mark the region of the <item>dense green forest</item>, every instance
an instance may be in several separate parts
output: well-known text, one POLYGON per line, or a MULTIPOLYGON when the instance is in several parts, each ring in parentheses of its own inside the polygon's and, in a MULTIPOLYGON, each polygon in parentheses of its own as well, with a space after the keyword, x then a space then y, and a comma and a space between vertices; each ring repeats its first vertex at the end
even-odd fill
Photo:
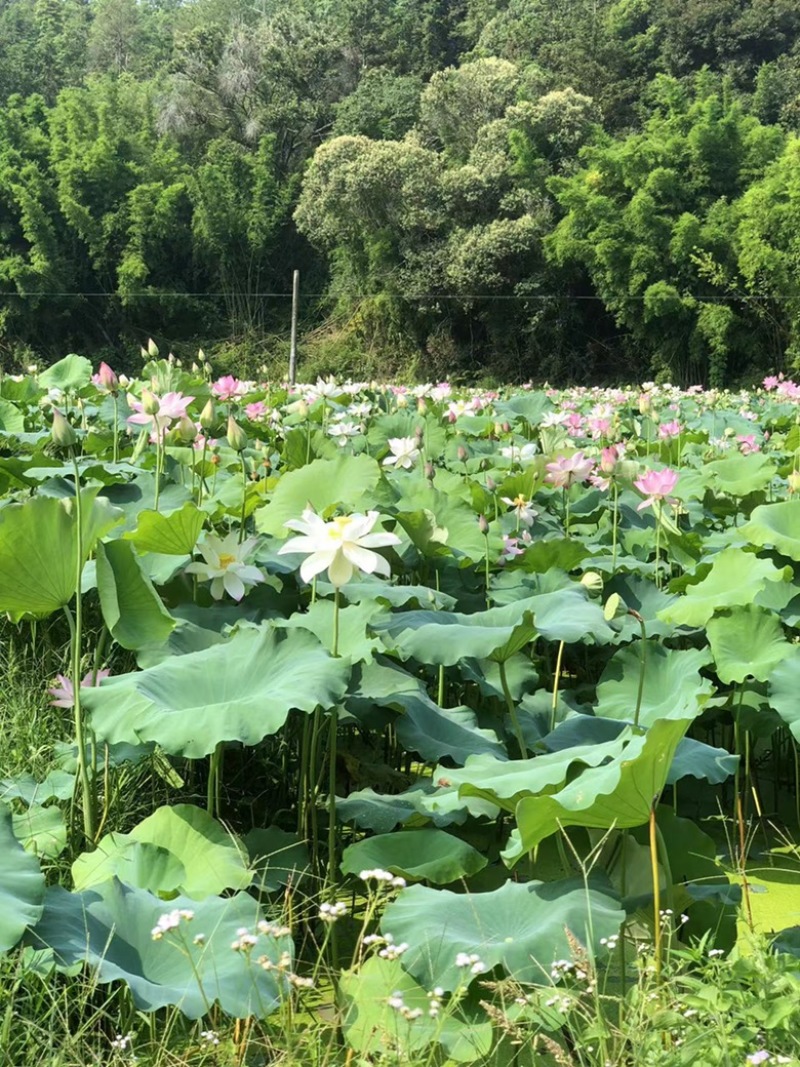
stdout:
POLYGON ((800 6, 793 0, 149 0, 0 0, 0 358, 6 368, 74 350, 124 363, 150 336, 187 357, 200 346, 245 373, 285 356, 293 268, 302 271, 302 356, 309 371, 589 382, 655 376, 683 383, 730 384, 800 363, 800 6))

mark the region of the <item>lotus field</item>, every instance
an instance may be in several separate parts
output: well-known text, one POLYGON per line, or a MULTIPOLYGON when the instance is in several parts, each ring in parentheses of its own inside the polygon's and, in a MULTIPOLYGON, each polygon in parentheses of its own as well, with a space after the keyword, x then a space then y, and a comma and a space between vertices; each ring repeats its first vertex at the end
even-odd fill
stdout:
POLYGON ((0 605, 6 690, 0 776, 0 1064, 15 1040, 14 990, 62 990, 64 1035, 94 1033, 95 1063, 125 1063, 178 1043, 185 1063, 668 1064, 799 1062, 797 955, 800 951, 800 497, 800 387, 779 377, 741 394, 676 388, 464 390, 444 384, 410 388, 325 381, 294 387, 216 376, 205 359, 190 371, 152 351, 137 381, 72 354, 46 370, 0 381, 0 605), (739 980, 737 996, 757 996, 737 1017, 713 996, 739 980), (8 710, 23 679, 26 714, 8 710))

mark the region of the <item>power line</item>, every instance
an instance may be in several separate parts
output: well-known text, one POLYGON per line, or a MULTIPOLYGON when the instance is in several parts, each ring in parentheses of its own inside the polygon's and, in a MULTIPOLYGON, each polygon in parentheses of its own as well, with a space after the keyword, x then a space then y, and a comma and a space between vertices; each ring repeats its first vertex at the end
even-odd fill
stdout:
MULTIPOLYGON (((471 300, 504 301, 542 301, 558 299, 577 301, 606 303, 601 296, 557 293, 538 294, 444 293, 417 294, 403 293, 391 293, 395 298, 408 301, 471 300)), ((103 292, 81 291, 39 291, 27 293, 0 293, 0 299, 13 300, 18 299, 87 297, 92 298, 120 299, 120 294, 103 292)), ((739 296, 710 295, 695 293, 681 293, 681 298, 690 298, 704 302, 721 303, 740 302, 787 303, 800 297, 757 296, 753 295, 739 296)), ((145 291, 124 294, 125 298, 177 299, 182 297, 201 298, 230 298, 232 294, 223 292, 145 291)), ((292 300, 292 292, 257 292, 246 294, 248 300, 270 298, 292 300)), ((300 293, 300 299, 314 299, 329 298, 331 293, 300 293)), ((645 295, 627 295, 623 301, 645 301, 645 295)), ((363 298, 369 296, 386 294, 367 294, 363 298)))

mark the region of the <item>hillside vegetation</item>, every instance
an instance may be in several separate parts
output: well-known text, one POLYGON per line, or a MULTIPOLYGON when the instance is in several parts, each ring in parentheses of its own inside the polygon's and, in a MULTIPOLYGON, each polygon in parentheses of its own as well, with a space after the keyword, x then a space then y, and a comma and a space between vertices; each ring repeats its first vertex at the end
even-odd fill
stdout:
POLYGON ((292 269, 301 270, 303 355, 312 371, 587 381, 649 376, 714 386, 794 367, 800 355, 800 295, 796 271, 800 215, 800 7, 792 0, 264 0, 257 5, 238 0, 9 0, 0 10, 0 356, 7 368, 75 349, 97 357, 122 348, 134 354, 149 335, 184 355, 201 345, 245 374, 286 353, 292 269))

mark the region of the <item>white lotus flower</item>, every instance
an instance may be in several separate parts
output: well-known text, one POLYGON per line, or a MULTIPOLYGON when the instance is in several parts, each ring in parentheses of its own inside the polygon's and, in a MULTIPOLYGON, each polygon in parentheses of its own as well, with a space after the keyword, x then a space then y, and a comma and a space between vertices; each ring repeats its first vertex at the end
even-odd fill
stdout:
POLYGON ((287 528, 300 532, 303 536, 290 538, 279 550, 279 554, 292 553, 308 554, 300 569, 301 578, 307 583, 327 568, 329 581, 338 588, 346 584, 356 570, 390 576, 389 562, 370 549, 399 544, 400 540, 396 535, 386 532, 370 533, 380 515, 376 511, 337 517, 326 523, 311 507, 304 509, 301 519, 288 521, 284 524, 287 528))
POLYGON ((341 447, 345 446, 349 438, 358 435, 361 431, 361 426, 351 421, 344 421, 329 427, 327 433, 335 439, 337 444, 341 447))
POLYGON ((408 438, 391 438, 387 441, 391 454, 383 459, 383 465, 399 467, 406 469, 411 469, 420 457, 420 450, 417 444, 417 439, 413 437, 408 438))
POLYGON ((528 442, 520 446, 514 445, 501 448, 500 453, 504 458, 523 463, 530 461, 536 454, 538 450, 537 446, 535 442, 528 442))
POLYGON ((192 562, 186 568, 186 573, 196 574, 201 581, 211 581, 211 593, 214 599, 221 599, 226 591, 235 601, 240 601, 252 586, 264 581, 264 576, 258 568, 247 564, 246 560, 255 544, 255 538, 250 538, 239 544, 238 535, 235 531, 222 538, 210 534, 197 546, 205 562, 192 562))

